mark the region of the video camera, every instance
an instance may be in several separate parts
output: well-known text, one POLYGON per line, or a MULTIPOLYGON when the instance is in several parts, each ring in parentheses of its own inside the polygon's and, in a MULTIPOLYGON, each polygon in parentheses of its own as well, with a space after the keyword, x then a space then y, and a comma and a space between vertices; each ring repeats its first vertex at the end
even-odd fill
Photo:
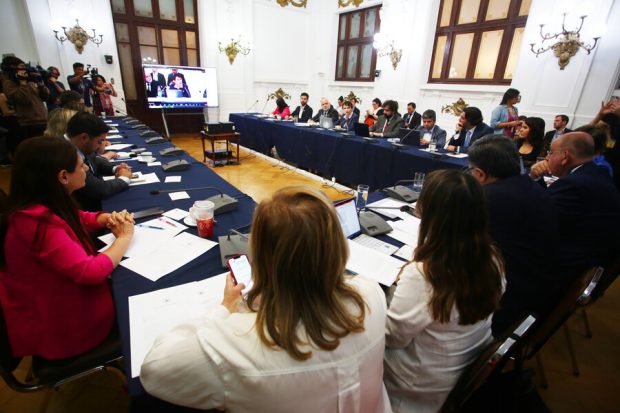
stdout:
POLYGON ((89 63, 86 67, 85 71, 87 75, 90 75, 91 79, 94 79, 97 75, 98 77, 98 68, 90 65, 89 63))
POLYGON ((27 79, 32 81, 36 83, 41 83, 50 77, 50 73, 38 64, 33 66, 30 62, 25 65, 26 74, 27 79))

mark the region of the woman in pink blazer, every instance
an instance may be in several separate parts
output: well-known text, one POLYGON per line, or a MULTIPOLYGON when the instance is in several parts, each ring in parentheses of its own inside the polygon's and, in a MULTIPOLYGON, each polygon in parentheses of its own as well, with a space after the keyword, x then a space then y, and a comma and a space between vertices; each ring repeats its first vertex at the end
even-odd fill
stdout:
POLYGON ((133 217, 125 211, 118 213, 92 213, 80 211, 70 193, 84 186, 87 167, 75 147, 63 138, 38 137, 23 142, 16 153, 11 180, 8 210, 3 212, 0 225, 0 299, 14 356, 39 356, 49 360, 56 360, 75 356, 97 347, 113 331, 115 315, 111 293, 107 279, 126 251, 133 235, 133 217), (98 255, 88 232, 109 227, 117 238, 110 248, 98 255))

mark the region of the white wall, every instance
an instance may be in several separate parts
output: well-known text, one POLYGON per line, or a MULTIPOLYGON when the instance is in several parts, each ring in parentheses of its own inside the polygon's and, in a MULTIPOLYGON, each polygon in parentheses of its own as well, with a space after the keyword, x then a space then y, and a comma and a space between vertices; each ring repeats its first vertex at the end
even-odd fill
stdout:
POLYGON ((2 13, 0 13, 0 55, 11 53, 19 57, 26 62, 30 61, 34 63, 39 62, 39 58, 38 53, 34 45, 34 41, 32 33, 32 27, 27 16, 24 3, 20 1, 1 0, 1 5, 2 13))

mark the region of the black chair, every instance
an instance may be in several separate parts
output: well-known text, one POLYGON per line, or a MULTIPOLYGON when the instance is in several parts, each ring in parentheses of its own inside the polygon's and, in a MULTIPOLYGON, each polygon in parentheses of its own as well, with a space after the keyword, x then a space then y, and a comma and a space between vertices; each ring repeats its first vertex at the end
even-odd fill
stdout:
POLYGON ((581 310, 581 315, 583 319, 587 338, 592 338, 592 332, 586 310, 586 308, 592 305, 602 297, 606 291, 620 275, 620 256, 617 259, 606 267, 598 283, 596 288, 592 293, 589 301, 581 310))
POLYGON ((69 359, 61 361, 46 361, 38 358, 33 364, 31 380, 21 381, 15 376, 14 372, 23 357, 14 357, 10 343, 3 311, 0 305, 0 375, 9 387, 15 391, 25 393, 48 389, 56 389, 66 383, 103 370, 111 367, 119 371, 124 381, 125 375, 122 371, 122 358, 119 337, 111 337, 107 339, 98 347, 85 354, 69 359))
POLYGON ((551 312, 534 327, 519 355, 517 364, 518 368, 522 368, 524 361, 535 357, 541 377, 541 387, 546 388, 548 384, 544 370, 542 359, 539 352, 551 337, 561 328, 563 328, 569 350, 574 376, 580 375, 571 337, 568 328, 565 323, 578 309, 588 304, 592 297, 593 292, 595 291, 604 271, 602 267, 594 267, 585 271, 575 279, 551 312))
POLYGON ((459 412, 465 410, 464 407, 468 401, 489 379, 494 374, 500 372, 509 360, 512 355, 516 353, 520 345, 521 340, 527 333, 536 320, 533 316, 529 315, 519 323, 518 327, 505 339, 496 339, 488 345, 460 376, 455 386, 449 394, 441 409, 441 413, 446 413, 459 412))

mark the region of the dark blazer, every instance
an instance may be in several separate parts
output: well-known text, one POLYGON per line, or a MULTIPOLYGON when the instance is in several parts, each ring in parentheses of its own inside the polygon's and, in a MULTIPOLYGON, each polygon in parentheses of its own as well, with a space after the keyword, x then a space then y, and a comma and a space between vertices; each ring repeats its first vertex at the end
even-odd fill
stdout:
POLYGON ((327 116, 332 118, 334 125, 336 125, 338 121, 339 115, 337 111, 330 104, 330 108, 326 111, 322 109, 320 109, 317 113, 312 119, 315 122, 319 122, 322 115, 323 116, 327 116))
POLYGON ((358 107, 354 107, 353 109, 353 113, 357 115, 359 119, 360 113, 360 109, 358 107))
MULTIPOLYGON (((437 143, 437 148, 442 150, 445 145, 447 136, 447 132, 435 124, 432 130, 431 139, 435 139, 437 143)), ((422 139, 427 131, 423 126, 419 126, 415 129, 420 132, 420 138, 422 139)))
POLYGON ((145 88, 147 96, 148 97, 157 97, 158 95, 158 91, 159 87, 157 82, 145 82, 145 88))
POLYGON ((546 314, 555 301, 558 294, 555 285, 557 262, 556 248, 559 237, 557 215, 549 194, 545 189, 524 175, 514 175, 484 186, 485 195, 490 221, 490 233, 502 253, 505 262, 506 288, 500 303, 500 307, 493 316, 492 327, 494 336, 498 337, 516 321, 527 313, 546 314))
POLYGON ((359 118, 357 114, 352 113, 348 121, 345 116, 341 117, 338 123, 341 127, 347 131, 354 131, 354 124, 359 122, 359 118))
POLYGON ((386 129, 383 135, 386 138, 390 138, 397 137, 398 130, 403 127, 403 119, 399 115, 395 114, 388 120, 384 115, 380 115, 376 123, 368 129, 372 132, 379 132, 383 131, 385 123, 388 122, 386 129))
MULTIPOLYGON (((556 130, 554 129, 555 130, 548 131, 544 136, 544 155, 549 150, 554 136, 555 136, 556 130)), ((567 133, 572 132, 572 130, 567 128, 563 131, 563 134, 567 133)))
POLYGON ((416 111, 415 110, 412 116, 411 116, 407 113, 406 112, 403 116, 404 125, 403 127, 410 129, 414 129, 421 125, 421 115, 416 111))
POLYGON ((620 230, 620 196, 613 183, 606 168, 597 166, 592 162, 588 162, 579 167, 550 185, 547 189, 558 213, 560 234, 559 249, 560 266, 563 270, 562 279, 568 281, 588 267, 599 265, 605 266, 620 253, 620 243, 616 240, 620 230))
POLYGON ((466 148, 463 147, 465 142, 466 134, 466 129, 462 128, 458 136, 458 139, 451 138, 449 145, 461 147, 460 152, 462 153, 466 153, 469 147, 478 139, 486 135, 494 133, 494 128, 489 127, 486 123, 482 122, 476 126, 472 135, 469 146, 466 148))
POLYGON ((82 206, 82 209, 88 211, 101 211, 101 200, 127 189, 128 185, 124 180, 117 178, 109 180, 103 180, 102 177, 107 176, 114 175, 113 165, 105 159, 95 154, 85 155, 85 161, 89 165, 89 169, 86 174, 86 183, 84 187, 74 192, 75 197, 82 206))
POLYGON ((302 123, 306 123, 312 118, 313 110, 309 105, 306 105, 303 110, 303 111, 300 115, 300 112, 301 106, 297 106, 295 110, 291 113, 292 118, 293 117, 297 116, 298 118, 298 122, 302 123))

